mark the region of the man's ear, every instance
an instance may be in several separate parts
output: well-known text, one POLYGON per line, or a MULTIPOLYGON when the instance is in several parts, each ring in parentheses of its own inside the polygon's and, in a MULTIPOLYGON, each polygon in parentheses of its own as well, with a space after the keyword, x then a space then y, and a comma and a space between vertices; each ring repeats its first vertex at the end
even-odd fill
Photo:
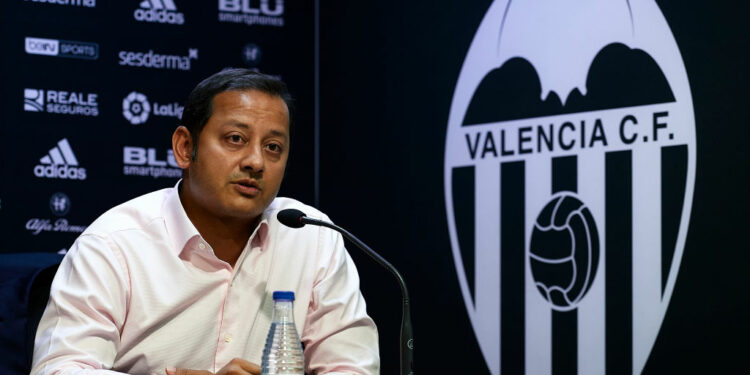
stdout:
POLYGON ((181 169, 186 169, 191 165, 194 146, 191 134, 185 126, 179 126, 174 132, 172 138, 172 148, 175 160, 178 165, 181 169))

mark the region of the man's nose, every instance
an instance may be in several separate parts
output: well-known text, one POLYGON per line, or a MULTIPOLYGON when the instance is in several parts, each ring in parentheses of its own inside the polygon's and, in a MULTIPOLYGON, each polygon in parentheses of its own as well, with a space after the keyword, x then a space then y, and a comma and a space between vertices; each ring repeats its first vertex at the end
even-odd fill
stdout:
POLYGON ((241 162, 241 166, 240 166, 242 170, 249 170, 255 172, 259 172, 263 171, 265 161, 262 148, 259 144, 258 146, 254 146, 248 147, 246 152, 241 162))

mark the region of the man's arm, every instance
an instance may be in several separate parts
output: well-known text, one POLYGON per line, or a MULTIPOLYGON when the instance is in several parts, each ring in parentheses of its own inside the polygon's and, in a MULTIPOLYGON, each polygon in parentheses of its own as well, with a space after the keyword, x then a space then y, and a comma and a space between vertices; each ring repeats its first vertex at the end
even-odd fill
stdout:
POLYGON ((302 337, 305 347, 306 368, 314 374, 338 373, 351 374, 379 374, 378 336, 375 324, 367 314, 365 302, 359 290, 359 278, 355 265, 344 247, 342 237, 337 233, 321 227, 321 245, 331 250, 322 253, 331 255, 325 272, 313 287, 313 294, 308 310, 307 319, 302 337))
POLYGON ((120 342, 120 331, 125 319, 129 288, 129 278, 126 265, 119 252, 111 242, 102 237, 90 234, 79 237, 63 260, 51 285, 50 298, 37 330, 31 374, 121 374, 113 371, 108 371, 113 365, 120 342))

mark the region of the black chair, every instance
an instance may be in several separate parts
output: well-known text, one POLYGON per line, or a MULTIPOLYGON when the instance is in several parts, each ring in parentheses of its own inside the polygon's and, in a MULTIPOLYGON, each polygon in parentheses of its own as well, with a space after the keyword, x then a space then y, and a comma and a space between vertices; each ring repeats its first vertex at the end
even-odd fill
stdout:
POLYGON ((0 254, 0 375, 28 374, 31 367, 35 334, 39 321, 47 303, 51 283, 63 255, 52 253, 20 253, 8 254, 0 254))
POLYGON ((34 344, 37 328, 48 301, 50 293, 51 284, 58 268, 60 264, 56 264, 38 271, 29 286, 27 294, 27 308, 26 337, 26 352, 28 356, 28 362, 29 370, 31 370, 31 364, 33 356, 34 344))

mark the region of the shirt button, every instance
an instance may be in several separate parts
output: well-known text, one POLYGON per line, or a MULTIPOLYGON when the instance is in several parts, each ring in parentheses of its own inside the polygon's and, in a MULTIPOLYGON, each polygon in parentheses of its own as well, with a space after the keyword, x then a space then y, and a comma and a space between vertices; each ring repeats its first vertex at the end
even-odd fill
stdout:
POLYGON ((198 247, 202 250, 205 249, 206 246, 202 243, 199 243, 198 247))
POLYGON ((231 342, 232 338, 230 334, 226 334, 224 338, 224 341, 227 343, 231 342))

